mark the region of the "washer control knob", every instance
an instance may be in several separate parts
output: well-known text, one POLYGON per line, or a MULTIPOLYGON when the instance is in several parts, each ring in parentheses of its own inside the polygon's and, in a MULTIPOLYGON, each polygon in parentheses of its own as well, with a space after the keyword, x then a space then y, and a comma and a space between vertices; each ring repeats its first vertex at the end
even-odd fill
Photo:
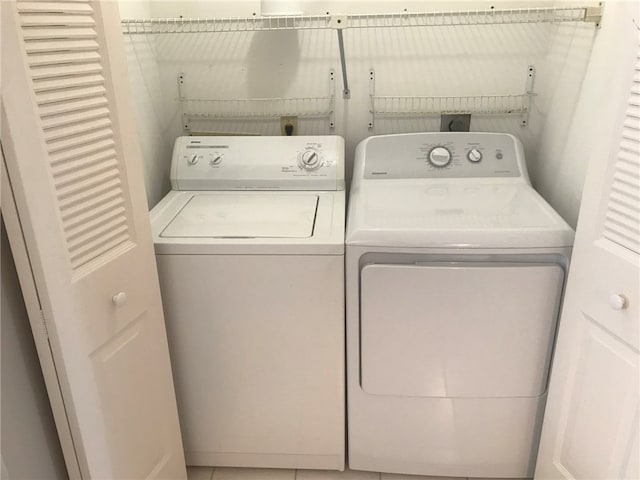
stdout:
POLYGON ((474 148, 468 152, 467 157, 469 161, 473 163, 477 163, 481 161, 483 157, 481 152, 478 149, 474 148))
POLYGON ((198 164, 198 155, 194 153, 189 157, 188 162, 191 165, 195 165, 197 162, 198 164))
POLYGON ((299 161, 300 166, 304 169, 309 170, 315 170, 321 166, 321 161, 320 156, 318 152, 312 149, 307 149, 300 154, 299 161))
POLYGON ((452 157, 450 151, 446 148, 442 146, 437 146, 430 151, 428 155, 428 159, 429 163, 435 167, 441 168, 447 166, 451 161, 452 157))
POLYGON ((210 163, 210 165, 213 166, 217 166, 221 164, 222 160, 222 155, 215 155, 211 158, 210 163))

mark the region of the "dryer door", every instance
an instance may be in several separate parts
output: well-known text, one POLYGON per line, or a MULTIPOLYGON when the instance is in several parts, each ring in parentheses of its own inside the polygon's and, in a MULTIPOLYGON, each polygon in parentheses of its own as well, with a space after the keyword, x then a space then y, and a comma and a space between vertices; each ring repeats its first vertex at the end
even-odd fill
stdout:
POLYGON ((494 397, 528 397, 542 395, 546 389, 550 358, 565 270, 558 265, 550 264, 444 262, 423 264, 371 264, 364 266, 361 272, 361 383, 363 390, 370 394, 433 397, 485 398, 494 397))

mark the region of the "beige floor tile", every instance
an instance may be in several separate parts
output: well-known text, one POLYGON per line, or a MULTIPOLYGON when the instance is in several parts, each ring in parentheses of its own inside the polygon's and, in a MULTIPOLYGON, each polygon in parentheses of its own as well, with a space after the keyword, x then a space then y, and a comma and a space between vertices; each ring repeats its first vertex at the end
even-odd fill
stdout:
POLYGON ((187 476, 188 480, 210 480, 213 474, 214 469, 211 467, 189 466, 187 468, 187 476))
POLYGON ((429 476, 411 475, 399 474, 395 474, 381 473, 381 480, 465 480, 465 477, 449 477, 429 476))
POLYGON ((380 480, 380 474, 373 472, 353 471, 348 469, 343 472, 320 470, 298 470, 296 476, 296 480, 380 480))
POLYGON ((215 469, 213 476, 213 480, 295 480, 295 470, 275 469, 264 469, 242 468, 226 468, 220 467, 215 469))

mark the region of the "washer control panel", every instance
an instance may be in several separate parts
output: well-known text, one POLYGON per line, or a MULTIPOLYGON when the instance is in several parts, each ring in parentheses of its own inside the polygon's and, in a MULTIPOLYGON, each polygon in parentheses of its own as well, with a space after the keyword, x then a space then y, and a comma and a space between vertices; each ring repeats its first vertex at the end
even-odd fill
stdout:
POLYGON ((370 179, 391 178, 467 178, 490 177, 527 177, 521 142, 511 135, 498 133, 436 132, 369 137, 357 150, 356 155, 364 155, 364 178, 370 179))
POLYGON ((338 136, 306 136, 284 137, 249 136, 184 136, 177 139, 174 146, 171 171, 171 180, 173 189, 178 190, 344 190, 344 140, 338 136))

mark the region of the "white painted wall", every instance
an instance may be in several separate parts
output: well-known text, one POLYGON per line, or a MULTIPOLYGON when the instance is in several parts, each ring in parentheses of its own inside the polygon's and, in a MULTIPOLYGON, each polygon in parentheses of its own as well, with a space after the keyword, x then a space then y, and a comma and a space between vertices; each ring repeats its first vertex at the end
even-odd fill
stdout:
MULTIPOLYGON (((344 32, 351 100, 343 100, 340 93, 342 82, 336 33, 332 30, 129 36, 127 43, 149 53, 141 60, 130 52, 131 77, 137 99, 136 109, 147 168, 147 186, 151 206, 168 188, 168 152, 175 137, 182 133, 177 77, 183 71, 186 79, 186 96, 193 98, 230 99, 234 98, 323 96, 329 93, 328 71, 336 70, 336 128, 332 133, 326 119, 300 120, 299 134, 321 134, 334 133, 345 136, 348 162, 346 174, 350 177, 353 153, 358 142, 372 134, 439 130, 439 119, 376 119, 374 129, 369 129, 369 68, 376 70, 376 95, 459 95, 524 93, 527 65, 536 66, 535 99, 529 126, 522 128, 519 117, 472 117, 472 130, 509 132, 523 140, 533 182, 570 223, 575 223, 578 205, 574 200, 582 188, 584 161, 565 158, 563 153, 595 36, 593 24, 532 24, 396 29, 351 29, 344 32), (162 135, 162 146, 150 147, 157 136, 162 135)), ((549 1, 512 2, 508 1, 380 1, 302 1, 306 14, 424 11, 544 6, 554 5, 549 1)), ((173 1, 132 2, 121 0, 123 17, 248 17, 261 12, 258 0, 173 1)), ((279 121, 235 121, 225 120, 206 124, 206 128, 221 132, 279 134, 279 121)))
MULTIPOLYGON (((165 99, 160 84, 155 37, 139 36, 124 36, 124 42, 131 86, 134 111, 145 172, 145 186, 149 208, 154 206, 170 188, 169 173, 172 146, 175 136, 167 133, 172 120, 167 114, 167 109, 172 103, 165 99)), ((145 0, 130 0, 119 2, 121 18, 146 18, 151 16, 151 4, 145 0)))
POLYGON ((2 254, 1 263, 0 299, 1 305, 0 351, 1 379, 1 440, 3 472, 2 479, 19 480, 34 480, 38 479, 61 480, 68 478, 41 371, 29 322, 25 308, 5 230, 3 224, 0 233, 1 242, 0 249, 2 254))
POLYGON ((592 149, 609 144, 607 125, 616 121, 607 105, 613 102, 620 102, 620 95, 627 96, 627 91, 613 91, 614 79, 628 75, 628 60, 638 46, 629 40, 630 32, 637 38, 640 21, 640 4, 636 1, 608 1, 605 5, 605 14, 588 59, 588 67, 585 75, 574 66, 587 51, 586 45, 592 40, 584 33, 572 38, 573 44, 569 50, 571 55, 564 62, 559 56, 555 57, 556 68, 563 68, 560 87, 552 84, 545 87, 548 93, 545 99, 549 103, 546 114, 539 119, 543 124, 538 148, 534 181, 541 192, 568 222, 575 227, 577 220, 588 159, 592 149), (566 98, 566 94, 577 97, 577 101, 566 98))

